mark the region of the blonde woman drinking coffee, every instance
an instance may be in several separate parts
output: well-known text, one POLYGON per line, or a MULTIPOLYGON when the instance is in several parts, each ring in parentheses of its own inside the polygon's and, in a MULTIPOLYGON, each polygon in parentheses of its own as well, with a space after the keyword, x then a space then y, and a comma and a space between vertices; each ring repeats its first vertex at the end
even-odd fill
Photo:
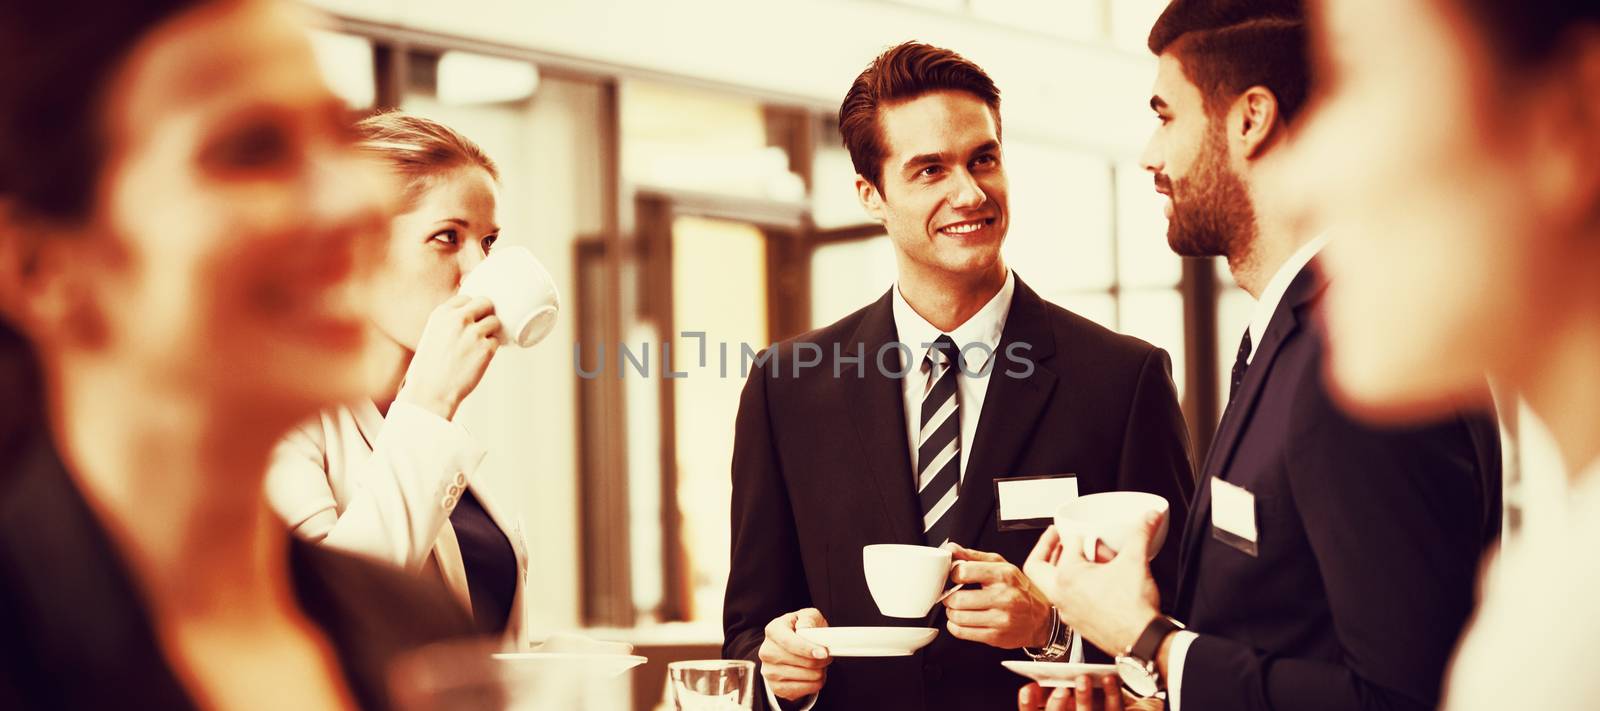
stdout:
POLYGON ((324 411, 280 442, 267 486, 272 503, 296 533, 325 545, 377 558, 443 582, 472 614, 480 633, 503 637, 514 647, 527 642, 522 592, 528 565, 519 523, 476 474, 485 453, 474 436, 454 420, 461 402, 478 386, 498 346, 501 321, 489 299, 458 294, 463 278, 485 260, 497 238, 498 168, 481 148, 454 130, 428 119, 391 111, 358 122, 359 147, 383 161, 403 186, 401 214, 393 221, 368 318, 387 376, 377 395, 324 411))

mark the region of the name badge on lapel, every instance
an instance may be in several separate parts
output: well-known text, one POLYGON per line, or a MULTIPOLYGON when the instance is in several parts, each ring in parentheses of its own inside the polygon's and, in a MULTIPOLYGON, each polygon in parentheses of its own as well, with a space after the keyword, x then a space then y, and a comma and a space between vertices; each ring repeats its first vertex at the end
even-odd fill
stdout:
POLYGON ((1212 534, 1215 539, 1252 557, 1259 557, 1255 496, 1245 489, 1213 476, 1211 481, 1212 495, 1211 515, 1212 519, 1212 534))
POLYGON ((999 478, 994 479, 997 528, 1001 531, 1044 529, 1052 523, 1055 512, 1061 505, 1078 497, 1078 483, 1075 474, 1057 474, 1051 475, 999 478))

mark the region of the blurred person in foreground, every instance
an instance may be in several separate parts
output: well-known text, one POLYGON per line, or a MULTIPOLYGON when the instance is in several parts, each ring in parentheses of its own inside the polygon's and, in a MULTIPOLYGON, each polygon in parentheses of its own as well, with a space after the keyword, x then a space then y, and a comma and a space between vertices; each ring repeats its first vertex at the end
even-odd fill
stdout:
MULTIPOLYGON (((1206 458, 1192 522, 1183 535, 1180 580, 1170 619, 1164 618, 1139 545, 1102 564, 1085 560, 1080 541, 1047 532, 1027 564, 1069 624, 1099 646, 1119 650, 1118 673, 1130 689, 1144 697, 1164 690, 1177 711, 1238 711, 1278 709, 1434 709, 1448 657, 1469 617, 1480 559, 1499 536, 1501 472, 1498 432, 1481 375, 1430 417, 1402 428, 1359 422, 1337 406, 1322 374, 1327 349, 1315 317, 1329 283, 1319 276, 1317 256, 1328 238, 1296 225, 1290 204, 1276 190, 1275 162, 1293 145, 1312 78, 1302 7, 1294 0, 1176 0, 1150 32, 1149 47, 1159 58, 1151 105, 1159 121, 1142 160, 1168 201, 1168 244, 1183 257, 1224 256, 1237 283, 1257 302, 1237 352, 1228 405, 1206 458)), ((1074 691, 1044 705, 1063 709, 1082 701, 1074 691)), ((1028 690, 1020 706, 1038 708, 1040 692, 1028 690)), ((1362 256, 1375 263, 1388 259, 1386 248, 1362 256)))
MULTIPOLYGON (((740 404, 732 469, 732 561, 725 608, 725 657, 758 661, 768 703, 788 709, 965 709, 990 707, 1015 692, 1016 678, 1000 661, 1069 658, 1069 638, 1040 592, 1018 568, 1043 525, 1006 526, 1015 515, 996 489, 1047 477, 1081 494, 1134 489, 1164 496, 1180 527, 1194 486, 1187 437, 1164 350, 1110 331, 1039 297, 1007 265, 999 251, 1008 231, 1008 184, 1002 148, 998 90, 981 68, 947 49, 906 42, 880 55, 856 78, 840 109, 840 130, 858 173, 854 184, 866 213, 884 226, 895 248, 899 279, 880 299, 831 325, 779 344, 750 373, 740 404), (868 593, 862 547, 876 542, 951 547, 957 562, 951 580, 982 587, 957 592, 918 621, 886 617, 868 593), (834 664, 829 650, 800 637, 797 627, 909 625, 939 628, 931 644, 909 657, 849 659, 834 664)), ((1170 586, 1177 556, 1157 557, 1158 578, 1170 586)), ((1061 500, 1044 499, 1031 515, 1047 518, 1061 500)), ((1030 239, 1073 239, 1074 235, 1028 235, 1030 239)))
POLYGON ((364 300, 369 261, 392 215, 382 173, 355 151, 344 106, 322 83, 293 6, 255 0, 94 3, 0 2, 0 166, 0 332, 7 390, 0 481, 0 709, 388 708, 385 677, 392 658, 422 644, 472 633, 470 623, 446 595, 384 566, 295 540, 268 506, 262 485, 273 444, 295 421, 362 392, 366 336, 364 300))
MULTIPOLYGON (((1600 692, 1591 653, 1600 625, 1594 592, 1600 581, 1600 321, 1600 3, 1565 0, 1404 0, 1326 0, 1315 7, 1316 53, 1329 81, 1288 167, 1301 179, 1312 218, 1337 223, 1340 236, 1328 250, 1331 283, 1326 314, 1332 348, 1330 368, 1340 398, 1374 420, 1407 422, 1437 414, 1477 387, 1484 370, 1526 402, 1551 433, 1565 462, 1569 495, 1547 520, 1510 539, 1484 577, 1481 604, 1457 654, 1446 685, 1444 707, 1451 709, 1593 709, 1600 692)), ((1525 477, 1560 477, 1556 472, 1528 471, 1525 477)))
POLYGON ((486 454, 471 433, 453 420, 462 401, 478 386, 497 348, 500 322, 489 299, 457 294, 462 278, 486 258, 498 236, 498 167, 479 146, 446 125, 398 112, 385 112, 357 122, 358 146, 386 164, 401 186, 401 213, 393 222, 380 267, 373 280, 372 342, 383 355, 384 378, 378 394, 331 408, 291 432, 277 448, 266 485, 271 502, 296 534, 335 548, 368 556, 439 579, 472 613, 480 632, 517 647, 526 641, 524 598, 527 564, 520 523, 493 493, 492 484, 473 475, 486 454))

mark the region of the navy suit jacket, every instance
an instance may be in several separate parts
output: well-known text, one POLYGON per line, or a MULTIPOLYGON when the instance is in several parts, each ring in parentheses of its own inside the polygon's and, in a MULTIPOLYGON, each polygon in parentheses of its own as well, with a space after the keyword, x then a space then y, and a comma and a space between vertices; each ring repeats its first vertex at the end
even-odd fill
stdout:
POLYGON ((1322 376, 1325 353, 1312 313, 1324 288, 1314 264, 1301 271, 1280 302, 1202 468, 1199 494, 1185 535, 1175 616, 1200 635, 1188 652, 1181 679, 1182 711, 1281 711, 1434 709, 1448 657, 1472 610, 1480 556, 1499 537, 1501 483, 1498 429, 1492 412, 1470 411, 1427 426, 1384 429, 1357 422, 1336 407, 1322 376), (1259 550, 1254 557, 1213 535, 1212 475, 1253 493, 1259 550))

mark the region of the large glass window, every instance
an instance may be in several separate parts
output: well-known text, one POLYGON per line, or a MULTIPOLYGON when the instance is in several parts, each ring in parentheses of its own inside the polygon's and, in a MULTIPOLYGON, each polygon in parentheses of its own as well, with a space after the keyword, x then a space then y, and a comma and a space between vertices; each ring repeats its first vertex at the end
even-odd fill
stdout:
POLYGON ((806 196, 803 180, 791 171, 788 152, 768 141, 763 104, 757 100, 632 80, 622 85, 621 124, 623 140, 623 174, 634 184, 696 191, 720 195, 799 202, 806 196))
POLYGON ((1182 269, 1180 258, 1171 250, 1166 237, 1167 223, 1163 210, 1165 198, 1155 191, 1152 174, 1134 163, 1128 162, 1116 165, 1116 201, 1118 276, 1120 284, 1126 288, 1175 288, 1179 285, 1182 269))
POLYGON ((1052 145, 1022 140, 1007 140, 1004 157, 1009 183, 1011 223, 1003 253, 1018 275, 1043 298, 1112 329, 1117 328, 1116 273, 1111 170, 1108 162, 1094 156, 1052 145))
POLYGON ((675 329, 706 333, 706 359, 702 365, 699 350, 702 341, 694 337, 673 339, 672 367, 686 376, 674 381, 674 408, 677 468, 675 502, 681 513, 690 620, 719 621, 729 568, 730 469, 733 447, 733 427, 744 380, 739 376, 740 344, 762 345, 767 340, 766 249, 764 233, 749 224, 681 216, 673 225, 673 293, 675 329), (721 343, 730 343, 726 359, 720 349, 721 343))
POLYGON ((1166 237, 1167 224, 1162 207, 1163 198, 1155 191, 1151 174, 1133 163, 1120 163, 1115 168, 1116 245, 1119 311, 1118 329, 1164 349, 1170 355, 1175 386, 1181 398, 1186 389, 1185 374, 1189 355, 1186 351, 1184 302, 1180 287, 1182 262, 1169 248, 1166 237))
MULTIPOLYGON (((1063 303, 1076 297, 1108 295, 1116 281, 1113 232, 1111 170, 1106 160, 1047 144, 1007 140, 1003 159, 1009 181, 1010 227, 1004 249, 1005 258, 1021 278, 1047 300, 1063 303)), ((1102 324, 1115 328, 1114 310, 1102 324)))
POLYGON ((643 196, 636 216, 639 242, 630 258, 638 259, 641 301, 625 306, 624 319, 632 321, 632 349, 648 343, 654 363, 649 380, 629 375, 629 484, 633 603, 640 622, 690 622, 710 635, 719 621, 729 565, 730 467, 738 402, 744 381, 739 372, 743 347, 762 348, 769 342, 769 227, 722 214, 804 209, 804 180, 791 170, 788 152, 769 135, 769 108, 753 99, 639 81, 621 85, 620 116, 623 179, 643 196), (662 298, 670 299, 670 311, 660 308, 662 298), (666 379, 667 367, 683 376, 666 379), (685 332, 703 333, 705 338, 680 336, 685 332), (670 359, 656 344, 670 345, 670 359), (662 242, 650 236, 665 231, 662 242))

